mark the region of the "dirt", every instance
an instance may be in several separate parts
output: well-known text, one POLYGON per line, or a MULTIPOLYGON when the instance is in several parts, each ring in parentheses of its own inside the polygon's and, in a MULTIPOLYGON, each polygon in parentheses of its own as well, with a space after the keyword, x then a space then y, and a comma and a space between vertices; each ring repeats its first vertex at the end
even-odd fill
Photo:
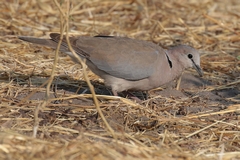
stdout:
MULTIPOLYGON (((164 115, 166 111, 172 115, 170 116, 179 117, 194 114, 214 112, 224 110, 228 105, 236 104, 239 99, 240 90, 237 88, 233 88, 209 91, 205 89, 215 85, 214 84, 205 79, 189 73, 185 73, 182 77, 181 82, 180 89, 176 91, 176 80, 164 86, 164 89, 149 91, 148 98, 144 100, 146 94, 142 92, 132 92, 132 94, 136 95, 143 100, 139 104, 158 111, 160 115, 164 115), (173 101, 179 101, 179 105, 173 103, 173 106, 168 104, 173 101), (150 99, 151 97, 155 97, 158 96, 159 98, 150 99), (233 98, 232 100, 228 98, 233 98)), ((62 126, 72 126, 71 129, 82 130, 80 131, 87 130, 93 132, 104 132, 104 128, 102 128, 102 123, 95 109, 94 104, 91 98, 72 98, 68 100, 55 100, 48 104, 47 108, 40 112, 39 117, 41 119, 40 126, 42 126, 53 123, 56 119, 61 118, 66 120, 62 122, 62 126)), ((154 134, 152 128, 159 133, 163 132, 163 126, 158 123, 162 121, 151 115, 148 118, 144 113, 140 114, 132 113, 128 113, 128 106, 126 105, 119 107, 119 100, 108 101, 104 100, 100 100, 100 104, 103 109, 105 115, 111 126, 116 130, 122 130, 130 132, 138 130, 142 130, 146 129, 149 130, 149 134, 154 134), (126 114, 128 114, 128 121, 126 124, 126 114)), ((52 87, 56 91, 50 94, 50 98, 57 98, 64 97, 64 95, 75 95, 88 94, 90 93, 89 89, 84 81, 79 81, 79 85, 82 88, 64 85, 55 85, 52 87)), ((96 94, 105 95, 111 95, 110 90, 100 83, 96 82, 91 82, 95 87, 96 94)), ((34 94, 26 100, 30 103, 34 103, 34 101, 43 101, 45 98, 45 92, 41 91, 34 94)), ((20 92, 16 98, 16 101, 20 101, 28 96, 31 92, 20 92)), ((33 110, 20 110, 21 116, 26 118, 30 115, 32 115, 33 110)), ((218 116, 212 116, 211 118, 215 120, 221 118, 218 116)), ((75 137, 74 135, 68 136, 64 135, 70 139, 75 137)), ((47 136, 54 136, 54 132, 47 136)))

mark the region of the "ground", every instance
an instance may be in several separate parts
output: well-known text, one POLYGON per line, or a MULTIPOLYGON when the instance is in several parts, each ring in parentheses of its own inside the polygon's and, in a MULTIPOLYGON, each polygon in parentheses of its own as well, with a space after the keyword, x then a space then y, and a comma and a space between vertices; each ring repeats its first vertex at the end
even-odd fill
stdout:
MULTIPOLYGON (((201 52, 201 66, 204 71, 204 77, 199 77, 195 70, 189 69, 182 74, 179 88, 177 88, 177 80, 153 90, 146 92, 135 91, 130 93, 140 98, 140 102, 122 94, 117 97, 111 95, 110 89, 104 86, 103 80, 87 69, 88 78, 94 87, 100 108, 110 127, 114 132, 110 130, 97 110, 88 85, 85 81, 81 65, 75 63, 66 55, 59 53, 59 58, 50 88, 49 98, 46 102, 46 91, 48 80, 52 73, 53 63, 55 56, 54 50, 48 48, 26 43, 18 39, 18 35, 46 37, 52 32, 60 32, 60 12, 55 2, 50 0, 24 1, 5 0, 0 2, 1 13, 0 18, 0 87, 1 133, 0 155, 1 159, 240 159, 240 129, 239 125, 240 99, 240 28, 239 12, 240 1, 236 0, 225 1, 221 0, 187 1, 174 1, 162 2, 157 0, 119 1, 96 0, 88 1, 74 1, 70 4, 69 33, 75 35, 85 35, 89 36, 104 35, 124 36, 153 42, 165 48, 179 44, 189 44, 201 52)), ((61 12, 67 14, 67 0, 60 3, 61 12)))

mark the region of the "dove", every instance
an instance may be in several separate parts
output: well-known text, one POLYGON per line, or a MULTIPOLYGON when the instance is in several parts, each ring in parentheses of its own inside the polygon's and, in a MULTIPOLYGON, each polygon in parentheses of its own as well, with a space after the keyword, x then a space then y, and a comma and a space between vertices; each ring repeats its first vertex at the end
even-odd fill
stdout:
MULTIPOLYGON (((198 51, 192 47, 185 45, 179 45, 168 49, 164 49, 158 45, 151 42, 133 39, 127 37, 109 36, 97 36, 93 37, 83 36, 73 36, 69 38, 71 46, 79 57, 86 60, 86 64, 91 71, 103 79, 106 86, 111 88, 114 96, 117 96, 119 92, 130 90, 147 91, 161 86, 179 77, 186 68, 194 68, 200 76, 203 76, 203 72, 200 66, 200 55, 198 51)), ((56 33, 51 33, 49 39, 44 39, 35 37, 23 36, 19 36, 19 39, 32 43, 49 47, 56 49, 57 45, 60 40, 60 34, 56 33)), ((71 53, 67 44, 66 37, 64 37, 60 47, 60 51, 70 56, 73 61, 77 62, 75 56, 71 53)))

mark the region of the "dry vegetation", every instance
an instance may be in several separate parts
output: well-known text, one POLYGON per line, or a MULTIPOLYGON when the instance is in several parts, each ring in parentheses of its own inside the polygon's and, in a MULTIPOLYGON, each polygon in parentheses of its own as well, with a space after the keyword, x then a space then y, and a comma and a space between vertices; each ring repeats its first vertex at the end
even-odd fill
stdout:
MULTIPOLYGON (((204 78, 192 77, 199 85, 190 84, 185 77, 182 81, 182 89, 178 91, 167 88, 164 93, 161 88, 149 92, 149 98, 141 103, 137 103, 129 99, 111 97, 108 90, 97 76, 88 71, 88 76, 95 88, 101 109, 110 126, 114 129, 115 137, 109 132, 102 120, 98 115, 87 85, 83 78, 83 73, 80 65, 73 63, 64 53, 60 55, 51 91, 50 99, 44 108, 39 107, 45 102, 46 81, 51 74, 54 57, 53 50, 35 45, 25 43, 17 39, 18 35, 45 37, 51 32, 60 32, 60 13, 52 0, 1 0, 0 5, 0 109, 1 115, 0 119, 1 129, 0 159, 165 159, 240 159, 240 94, 240 0, 234 0, 189 0, 170 1, 148 0, 121 0, 117 1, 105 0, 72 0, 69 33, 80 35, 111 35, 124 36, 151 41, 165 47, 178 44, 188 44, 200 50, 202 60, 201 64, 205 73, 204 78), (35 112, 38 106, 40 110, 38 114, 39 125, 37 135, 33 138, 33 129, 37 124, 35 112)), ((66 3, 62 2, 61 6, 63 11, 66 11, 66 3)), ((192 70, 190 75, 196 73, 192 70)))

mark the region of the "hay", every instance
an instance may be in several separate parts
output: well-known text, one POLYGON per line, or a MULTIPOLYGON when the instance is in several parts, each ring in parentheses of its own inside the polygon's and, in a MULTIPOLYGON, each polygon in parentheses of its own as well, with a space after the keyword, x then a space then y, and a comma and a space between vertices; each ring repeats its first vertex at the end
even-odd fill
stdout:
MULTIPOLYGON (((155 0, 147 1, 141 0, 133 1, 128 0, 116 1, 101 0, 83 1, 72 1, 70 13, 70 28, 69 33, 75 35, 109 35, 124 36, 151 41, 165 47, 178 44, 190 44, 201 51, 201 65, 205 71, 204 79, 212 84, 201 87, 181 90, 189 96, 183 98, 171 96, 165 97, 158 93, 163 89, 159 88, 149 92, 149 98, 140 104, 126 98, 109 96, 109 92, 104 86, 101 79, 87 70, 88 77, 94 85, 100 107, 109 124, 114 130, 116 138, 112 138, 112 134, 107 129, 99 116, 89 93, 88 86, 85 82, 81 66, 72 62, 68 56, 60 54, 50 94, 50 99, 45 108, 40 108, 38 115, 39 126, 36 134, 37 138, 32 138, 33 132, 35 108, 43 104, 46 90, 46 79, 50 77, 54 58, 54 54, 51 49, 25 43, 17 39, 18 35, 45 37, 51 32, 60 32, 60 14, 54 2, 50 0, 13 1, 9 0, 0 2, 1 13, 0 18, 0 85, 1 137, 0 154, 1 159, 115 159, 240 159, 240 130, 239 126, 240 100, 240 29, 239 10, 240 4, 239 0, 221 1, 206 0, 202 1, 173 1, 163 2, 155 0)), ((64 1, 60 6, 65 13, 67 7, 64 1)))

